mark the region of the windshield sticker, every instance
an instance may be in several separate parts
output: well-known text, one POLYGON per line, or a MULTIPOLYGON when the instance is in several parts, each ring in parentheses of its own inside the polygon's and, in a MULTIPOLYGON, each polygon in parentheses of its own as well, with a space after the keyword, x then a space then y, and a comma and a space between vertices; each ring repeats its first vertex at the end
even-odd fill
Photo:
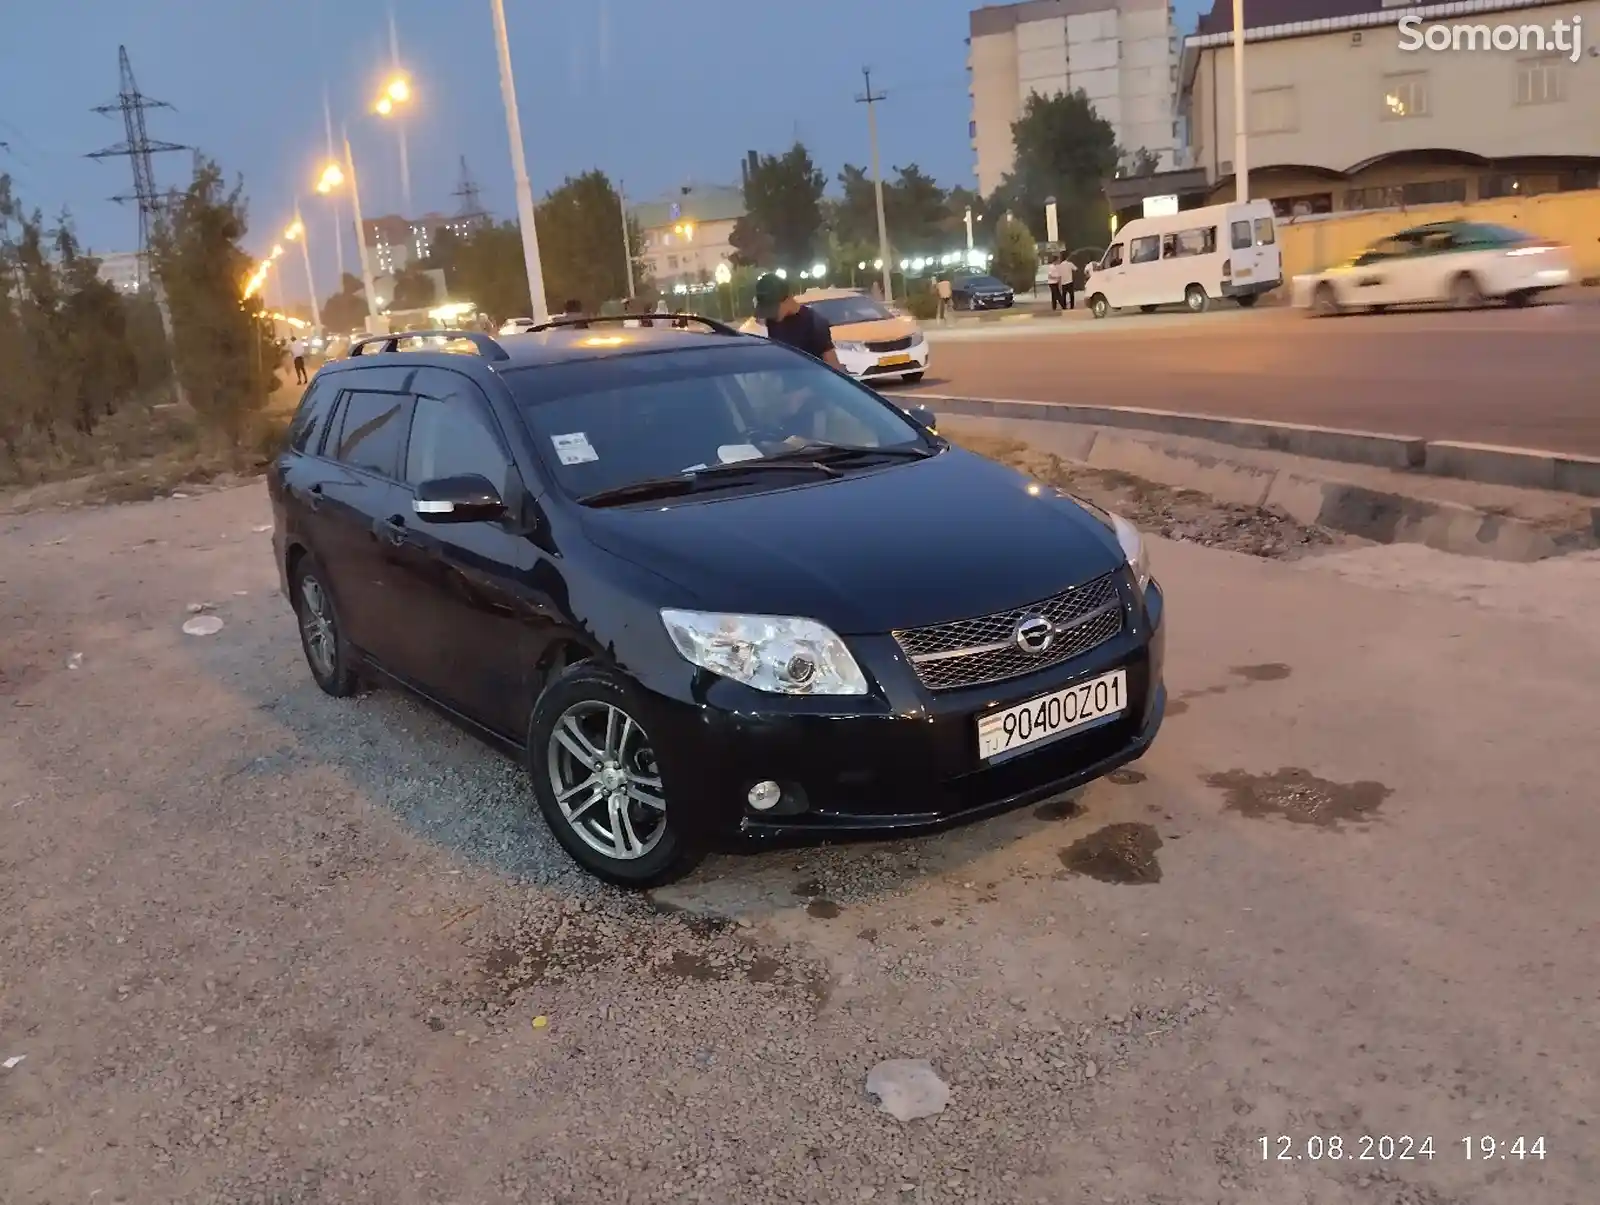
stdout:
POLYGON ((731 444, 718 447, 718 458, 721 463, 728 464, 762 458, 762 452, 752 444, 731 444))
POLYGON ((568 466, 598 461, 598 455, 584 432, 553 435, 551 441, 561 464, 568 466))

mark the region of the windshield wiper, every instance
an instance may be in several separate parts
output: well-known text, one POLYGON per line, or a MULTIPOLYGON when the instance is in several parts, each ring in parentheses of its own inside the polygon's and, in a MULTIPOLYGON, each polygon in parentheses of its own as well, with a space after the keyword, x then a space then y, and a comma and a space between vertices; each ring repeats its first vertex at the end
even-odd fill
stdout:
POLYGON ((839 477, 839 471, 814 459, 800 460, 766 458, 708 466, 672 475, 645 479, 582 496, 578 500, 582 505, 603 507, 634 501, 680 496, 705 488, 734 483, 738 477, 767 470, 779 470, 787 472, 809 471, 828 477, 839 477))
POLYGON ((768 460, 789 463, 795 460, 808 460, 822 464, 877 457, 893 459, 925 459, 935 454, 935 450, 914 445, 879 447, 834 444, 822 441, 814 441, 768 456, 768 460))

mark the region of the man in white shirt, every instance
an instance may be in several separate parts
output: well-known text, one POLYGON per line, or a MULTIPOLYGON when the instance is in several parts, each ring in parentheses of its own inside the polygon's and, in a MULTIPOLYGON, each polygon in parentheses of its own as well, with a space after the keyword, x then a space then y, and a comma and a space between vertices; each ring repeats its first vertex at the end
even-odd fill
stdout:
POLYGON ((1062 286, 1062 266, 1059 258, 1051 261, 1047 268, 1047 280, 1050 292, 1052 313, 1066 308, 1062 286))
POLYGON ((308 380, 305 364, 305 357, 307 353, 307 344, 302 338, 296 337, 290 344, 290 351, 297 384, 306 384, 308 380))

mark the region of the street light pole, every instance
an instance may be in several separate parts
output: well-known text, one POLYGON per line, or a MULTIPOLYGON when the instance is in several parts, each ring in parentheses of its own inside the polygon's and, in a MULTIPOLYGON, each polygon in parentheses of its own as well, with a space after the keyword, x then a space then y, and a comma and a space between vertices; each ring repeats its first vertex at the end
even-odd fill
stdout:
POLYGON ((1249 199, 1246 98, 1244 70, 1245 39, 1244 8, 1243 0, 1233 0, 1232 7, 1233 37, 1233 100, 1235 131, 1234 171, 1235 181, 1235 202, 1242 202, 1249 199))
POLYGON ((619 178, 618 187, 619 206, 621 214, 623 243, 626 270, 627 298, 631 301, 635 292, 635 281, 632 262, 631 237, 628 220, 623 182, 619 178))
POLYGON ((970 253, 974 248, 974 232, 972 206, 965 206, 964 220, 966 236, 966 248, 970 253))
POLYGON ((376 335, 378 314, 375 284, 371 268, 359 195, 358 181, 347 130, 342 132, 347 172, 356 226, 358 248, 363 278, 363 287, 368 307, 368 332, 376 335))
POLYGON ((503 0, 491 0, 497 45, 500 76, 514 171, 519 219, 530 298, 531 317, 537 322, 544 322, 548 315, 536 227, 532 188, 528 176, 509 47, 503 0))
POLYGON ((297 201, 295 208, 292 229, 295 233, 289 237, 297 239, 301 245, 307 278, 314 329, 320 332, 322 327, 319 303, 317 297, 311 258, 309 252, 309 239, 297 201))
MULTIPOLYGON (((337 198, 330 198, 334 219, 334 234, 339 291, 343 291, 343 281, 345 273, 345 266, 342 235, 342 220, 339 214, 337 198)), ((333 124, 331 118, 331 106, 327 87, 324 85, 324 110, 327 159, 332 162, 336 154, 334 141, 333 124)))
POLYGON ((873 94, 870 80, 870 68, 863 68, 865 93, 856 99, 867 106, 875 196, 879 249, 879 255, 882 265, 882 284, 885 303, 893 300, 890 251, 887 232, 875 113, 875 103, 886 98, 884 94, 873 94))
MULTIPOLYGON (((409 222, 413 217, 411 179, 409 167, 407 134, 403 118, 396 121, 398 135, 399 161, 406 218, 409 222)), ((400 77, 401 68, 394 8, 391 1, 388 11, 388 23, 392 68, 396 77, 400 77)))

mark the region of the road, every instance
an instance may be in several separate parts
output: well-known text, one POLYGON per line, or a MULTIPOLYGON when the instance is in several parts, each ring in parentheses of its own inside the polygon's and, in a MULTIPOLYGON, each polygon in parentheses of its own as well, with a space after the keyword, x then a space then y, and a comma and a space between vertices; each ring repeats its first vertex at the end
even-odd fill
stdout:
POLYGON ((1153 562, 1169 593, 1171 717, 1149 757, 1082 794, 924 841, 716 860, 648 906, 575 873, 535 819, 518 769, 391 691, 336 702, 311 685, 272 567, 260 484, 177 500, 24 516, 0 529, 0 1147, 7 1201, 267 1205, 371 1201, 751 1205, 1096 1202, 1112 1205, 1587 1205, 1600 1178, 1600 1002, 1592 955, 1600 920, 1594 719, 1600 665, 1595 554, 1523 566, 1451 558, 1416 547, 1340 549, 1288 564, 1158 540, 1153 562), (863 1089, 870 1067, 895 1057, 929 1059, 952 1092, 942 1116, 902 1126, 878 1111, 863 1089), (199 603, 225 623, 209 638, 179 631, 199 603), (1495 1137, 1505 1158, 1468 1160, 1462 1138, 1495 1137))
POLYGON ((1117 315, 1102 322, 1071 320, 1059 327, 1036 321, 934 334, 933 369, 919 390, 964 396, 1032 400, 1068 400, 1348 428, 1600 456, 1600 306, 1580 303, 1515 311, 1397 314, 1312 320, 1290 311, 1225 311, 1203 315, 1117 315))

